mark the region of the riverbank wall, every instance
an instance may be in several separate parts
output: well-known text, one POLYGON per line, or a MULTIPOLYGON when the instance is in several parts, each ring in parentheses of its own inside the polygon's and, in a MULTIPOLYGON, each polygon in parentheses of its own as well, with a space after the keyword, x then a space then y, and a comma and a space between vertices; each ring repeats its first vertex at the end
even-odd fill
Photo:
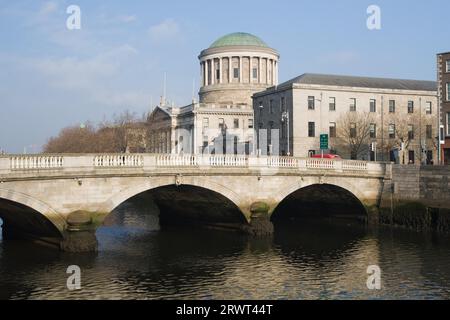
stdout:
POLYGON ((380 223, 400 226, 423 231, 434 231, 450 233, 450 166, 425 166, 403 165, 393 165, 392 168, 391 180, 386 179, 380 205, 380 223))

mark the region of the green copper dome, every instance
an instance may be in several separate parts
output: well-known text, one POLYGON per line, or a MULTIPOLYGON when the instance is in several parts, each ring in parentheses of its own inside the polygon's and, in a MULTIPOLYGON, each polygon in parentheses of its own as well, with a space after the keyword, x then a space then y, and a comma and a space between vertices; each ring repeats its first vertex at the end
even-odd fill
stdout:
POLYGON ((251 46, 264 47, 268 48, 267 44, 259 38, 251 34, 239 32, 240 33, 234 33, 226 35, 220 38, 213 43, 210 47, 211 48, 223 47, 228 46, 251 46))

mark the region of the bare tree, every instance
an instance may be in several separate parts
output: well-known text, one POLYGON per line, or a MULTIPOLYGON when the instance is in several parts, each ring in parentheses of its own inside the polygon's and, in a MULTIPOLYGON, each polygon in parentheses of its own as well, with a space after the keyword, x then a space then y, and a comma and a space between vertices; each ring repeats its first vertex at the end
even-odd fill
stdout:
POLYGON ((142 131, 143 122, 139 121, 135 114, 127 110, 119 115, 114 115, 112 121, 103 120, 97 127, 90 123, 84 126, 73 126, 62 129, 58 136, 50 138, 44 148, 44 153, 119 153, 126 152, 130 143, 134 144, 134 150, 145 150, 145 144, 143 148, 138 147, 140 142, 137 137, 136 131, 142 131), (129 141, 130 138, 134 141, 129 141))
POLYGON ((83 126, 73 126, 62 129, 58 136, 50 138, 44 147, 44 153, 81 153, 94 152, 93 148, 96 146, 95 142, 96 130, 94 126, 90 124, 83 126))
POLYGON ((412 150, 416 149, 420 152, 422 152, 422 147, 427 150, 434 150, 437 146, 436 141, 434 141, 433 120, 431 117, 421 116, 416 113, 412 114, 400 114, 390 115, 387 121, 387 139, 384 145, 384 152, 388 153, 393 150, 398 149, 400 164, 407 164, 405 153, 408 150, 412 150))
POLYGON ((335 145, 345 149, 350 155, 351 159, 357 159, 366 153, 370 138, 370 126, 374 121, 373 115, 366 112, 362 113, 356 112, 347 112, 349 113, 342 114, 337 121, 336 127, 336 134, 335 145))

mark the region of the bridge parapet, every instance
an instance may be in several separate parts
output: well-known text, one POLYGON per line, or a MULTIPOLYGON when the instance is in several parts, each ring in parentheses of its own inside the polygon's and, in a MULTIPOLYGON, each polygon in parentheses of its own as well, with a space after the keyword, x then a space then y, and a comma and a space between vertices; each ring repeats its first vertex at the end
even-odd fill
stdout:
POLYGON ((0 175, 7 177, 10 174, 19 174, 31 172, 97 172, 106 169, 134 170, 147 171, 168 168, 188 168, 209 169, 230 168, 256 170, 271 170, 278 169, 298 171, 313 171, 343 173, 356 173, 383 176, 386 172, 386 163, 351 160, 342 160, 311 158, 277 157, 268 156, 258 157, 239 155, 184 155, 162 154, 87 154, 85 155, 17 155, 0 157, 0 175))

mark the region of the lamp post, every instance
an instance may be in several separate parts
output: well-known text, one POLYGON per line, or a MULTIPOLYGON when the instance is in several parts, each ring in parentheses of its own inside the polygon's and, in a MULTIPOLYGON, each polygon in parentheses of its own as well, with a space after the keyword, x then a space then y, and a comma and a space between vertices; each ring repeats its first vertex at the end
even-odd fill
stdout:
POLYGON ((282 118, 281 120, 286 123, 287 139, 287 156, 290 156, 290 132, 289 134, 290 128, 289 117, 289 113, 288 111, 284 111, 282 114, 282 118))

